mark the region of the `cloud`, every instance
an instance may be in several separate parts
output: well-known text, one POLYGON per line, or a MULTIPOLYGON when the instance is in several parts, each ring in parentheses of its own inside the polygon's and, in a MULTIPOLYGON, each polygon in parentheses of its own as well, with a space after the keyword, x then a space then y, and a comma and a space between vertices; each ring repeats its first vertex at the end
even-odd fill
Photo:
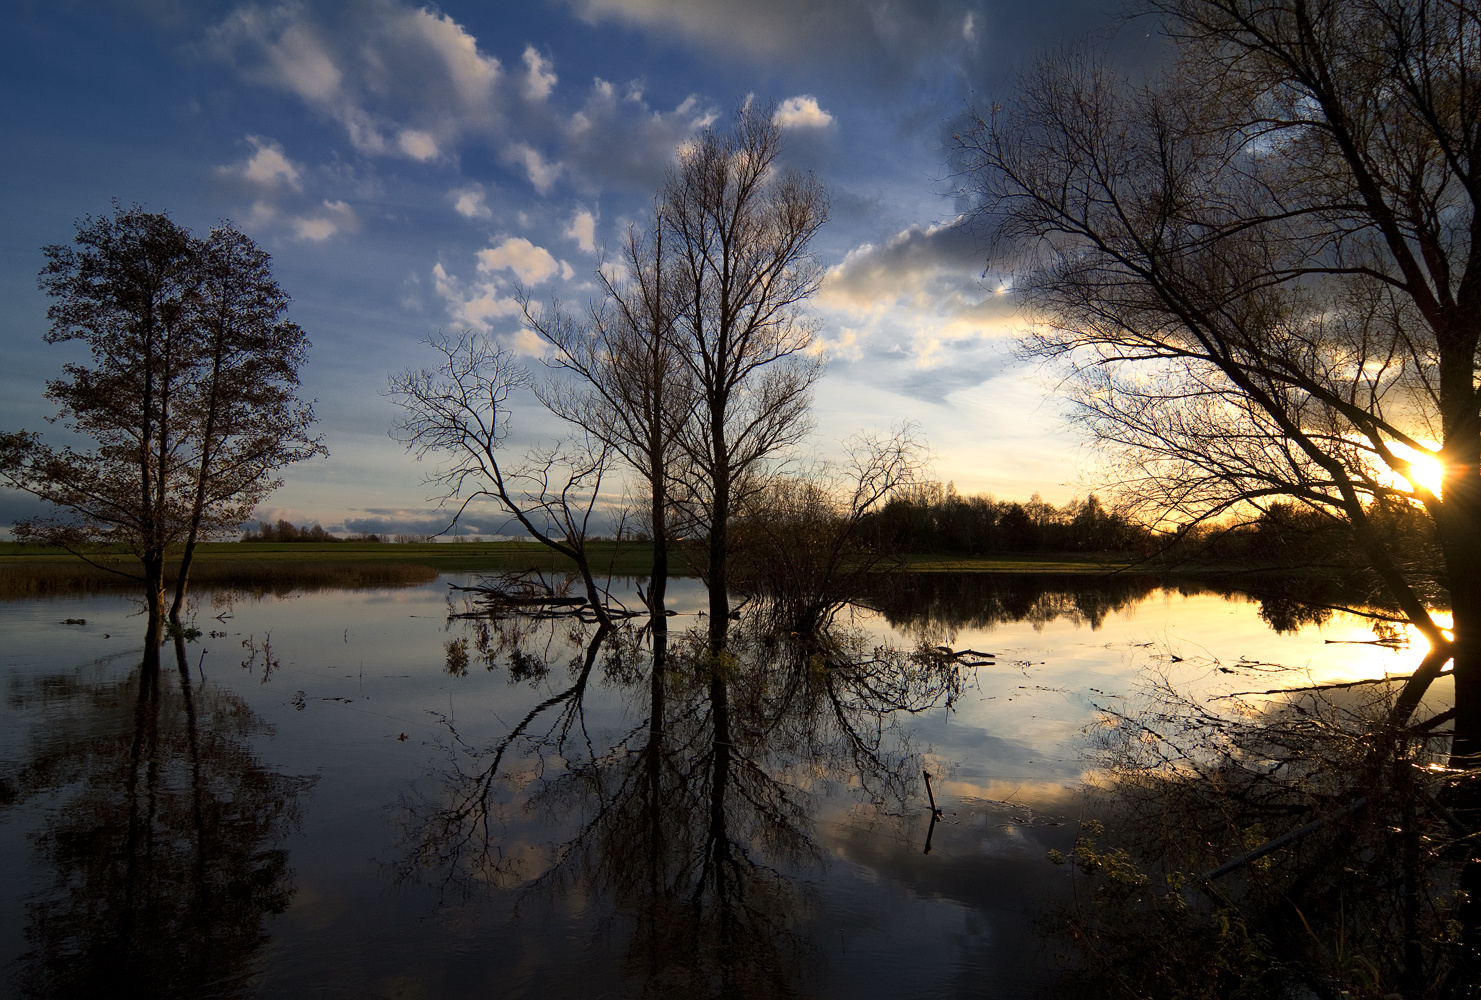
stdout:
POLYGON ((823 336, 816 336, 808 352, 816 356, 825 356, 858 361, 863 355, 858 331, 844 326, 836 338, 830 339, 823 336))
POLYGON ((582 251, 591 254, 596 254, 595 237, 595 228, 596 218, 590 210, 581 207, 574 215, 568 225, 563 231, 563 235, 576 243, 582 251))
POLYGON ((561 267, 549 252, 521 237, 509 237, 496 247, 487 248, 478 252, 478 271, 487 273, 506 269, 514 273, 520 282, 527 284, 538 284, 552 277, 561 267))
POLYGON ((677 155, 678 149, 698 132, 716 122, 722 114, 716 105, 691 94, 668 111, 656 110, 645 101, 642 90, 635 83, 622 87, 597 77, 592 84, 580 109, 571 115, 558 139, 563 165, 579 186, 594 192, 613 183, 635 191, 651 193, 658 186, 677 155))
POLYGON ((491 219, 492 213, 486 202, 486 195, 482 186, 477 183, 450 191, 448 197, 453 203, 454 210, 460 215, 469 219, 491 219))
POLYGON ((745 56, 771 66, 799 58, 840 68, 852 75, 877 80, 920 70, 951 67, 974 52, 973 40, 962 35, 963 17, 973 5, 966 0, 913 0, 909 3, 876 3, 859 0, 811 0, 806 4, 789 0, 565 0, 577 15, 590 23, 619 22, 668 38, 678 37, 699 44, 724 57, 745 56))
POLYGON ((435 139, 427 132, 414 129, 404 129, 398 137, 398 146, 403 153, 414 160, 425 161, 435 158, 439 153, 439 148, 435 139))
POLYGON ((216 168, 217 176, 261 193, 272 193, 288 187, 297 192, 302 190, 302 168, 291 161, 280 144, 273 140, 249 134, 245 139, 253 150, 252 156, 238 163, 216 168))
POLYGON ((475 39, 449 16, 430 10, 383 2, 353 5, 333 16, 305 6, 283 5, 267 9, 251 3, 240 7, 208 33, 208 46, 253 82, 292 94, 341 125, 354 148, 367 155, 401 155, 419 161, 429 160, 468 129, 484 127, 499 116, 495 97, 503 69, 497 59, 480 53, 475 39))
MULTIPOLYGON (((364 0, 349 4, 245 3, 208 31, 204 49, 234 67, 243 80, 293 96, 338 127, 360 155, 429 162, 455 156, 463 142, 480 142, 544 196, 565 181, 584 191, 597 192, 616 187, 649 192, 659 184, 679 145, 719 117, 715 107, 691 95, 669 109, 651 107, 638 83, 618 84, 599 78, 572 100, 560 103, 554 61, 532 45, 525 47, 520 71, 507 73, 497 58, 482 51, 472 33, 449 15, 396 0, 364 0)), ((814 124, 828 115, 800 104, 792 114, 814 124)))
POLYGON ((980 244, 963 219, 942 225, 912 226, 879 244, 866 243, 850 251, 842 262, 829 271, 815 303, 829 327, 843 331, 835 341, 824 341, 824 350, 842 361, 865 360, 885 380, 911 395, 931 398, 932 386, 977 384, 1002 366, 1000 344, 1020 327, 1016 301, 1000 291, 1000 282, 982 278, 980 244))
POLYGON ((356 232, 359 228, 359 218, 347 203, 341 200, 332 201, 327 199, 322 202, 321 209, 309 215, 300 216, 290 220, 296 239, 313 242, 321 242, 341 232, 356 232))
POLYGON ((834 120, 833 116, 820 108, 815 98, 808 95, 799 95, 787 99, 781 103, 775 114, 775 122, 783 128, 820 128, 833 124, 834 120))
POLYGON ((842 262, 828 272, 821 297, 826 304, 836 307, 860 310, 906 298, 914 298, 934 286, 939 291, 943 285, 957 289, 981 287, 982 256, 980 243, 964 218, 943 225, 911 226, 881 245, 866 243, 850 251, 842 262))
POLYGON ((465 282, 448 272, 440 262, 433 266, 432 275, 435 292, 443 299, 449 315, 458 325, 483 332, 491 331, 493 320, 519 315, 522 310, 517 299, 508 294, 502 283, 494 279, 465 282))
POLYGON ((526 76, 523 87, 523 91, 528 100, 541 101, 548 97, 558 80, 552 68, 553 64, 542 56, 533 46, 527 45, 522 56, 526 69, 526 76))
POLYGON ((244 178, 263 187, 271 188, 283 183, 296 190, 301 190, 300 169, 289 160, 278 143, 255 136, 248 136, 247 140, 255 149, 254 155, 246 161, 242 173, 244 178))
MULTIPOLYGON (((363 517, 345 517, 343 524, 348 533, 370 533, 384 535, 437 535, 450 527, 456 507, 440 512, 417 509, 375 508, 362 511, 363 517)), ((472 507, 458 518, 457 526, 448 536, 463 535, 527 537, 515 519, 499 511, 482 511, 472 507)))
POLYGON ((560 162, 547 162, 541 154, 527 143, 516 143, 506 151, 505 158, 523 167, 530 182, 539 193, 547 195, 564 168, 560 162))

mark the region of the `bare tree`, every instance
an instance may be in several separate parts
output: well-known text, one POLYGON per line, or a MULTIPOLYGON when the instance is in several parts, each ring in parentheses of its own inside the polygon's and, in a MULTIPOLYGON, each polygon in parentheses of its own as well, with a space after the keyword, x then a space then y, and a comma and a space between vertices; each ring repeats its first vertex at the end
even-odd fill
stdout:
POLYGON ((117 207, 112 218, 85 219, 78 224, 75 245, 48 246, 39 285, 52 299, 48 342, 83 341, 92 353, 92 365, 68 364, 63 377, 47 383, 46 397, 59 405, 65 428, 96 442, 90 450, 51 447, 28 431, 0 435, 0 474, 8 485, 32 494, 59 509, 58 515, 18 522, 17 536, 73 547, 93 539, 124 544, 140 559, 153 646, 165 619, 165 581, 169 552, 184 544, 173 610, 178 616, 196 541, 246 522, 252 507, 281 483, 271 475, 283 465, 325 452, 318 439, 308 437, 313 410, 296 399, 297 373, 309 344, 301 329, 283 317, 288 299, 271 276, 269 257, 229 224, 201 241, 162 214, 117 207))
POLYGON ((827 217, 827 193, 814 177, 778 170, 783 135, 770 110, 747 102, 726 132, 707 130, 685 151, 662 189, 660 215, 675 288, 674 339, 697 394, 696 419, 688 423, 679 438, 690 462, 690 513, 699 528, 708 534, 709 642, 713 651, 724 650, 730 613, 727 565, 729 524, 737 500, 756 487, 764 461, 798 441, 807 430, 810 388, 822 368, 809 353, 815 326, 802 314, 805 303, 819 286, 823 270, 809 252, 810 241, 827 217))
POLYGON ((499 453, 508 434, 509 399, 512 393, 530 386, 529 373, 504 350, 481 335, 466 332, 456 338, 432 337, 427 344, 443 356, 436 369, 407 369, 390 376, 389 393, 405 414, 397 420, 391 433, 419 458, 436 453, 448 455, 448 461, 428 479, 442 488, 436 500, 461 500, 456 517, 478 498, 493 498, 533 539, 573 561, 581 577, 593 612, 604 626, 611 625, 605 592, 598 586, 589 559, 588 539, 604 476, 610 467, 612 452, 607 443, 595 438, 560 443, 534 452, 513 469, 499 463, 499 453))
POLYGON ((955 137, 959 162, 993 227, 999 263, 1017 269, 1016 286, 1041 322, 1028 344, 1029 353, 1066 362, 1088 429, 1122 456, 1123 487, 1162 515, 1184 520, 1291 498, 1347 527, 1392 601, 1434 647, 1397 702, 1395 719, 1406 718, 1447 661, 1454 661, 1457 754, 1473 753, 1481 736, 1481 401, 1475 364, 1481 337, 1481 218, 1476 161, 1481 148, 1481 94, 1476 77, 1481 10, 1446 0, 1383 0, 1316 4, 1301 0, 1157 0, 1147 6, 1163 19, 1177 59, 1158 80, 1133 85, 1091 56, 1057 56, 1028 74, 1013 103, 974 120, 955 137), (1442 565, 1419 565, 1375 531, 1374 512, 1391 504, 1421 506, 1434 524, 1442 565), (1448 638, 1425 605, 1426 583, 1432 579, 1447 592, 1455 624, 1448 638), (1439 484, 1428 483, 1423 466, 1438 463, 1439 484))
POLYGON ((741 589, 761 599, 771 634, 792 636, 802 643, 824 638, 839 610, 859 596, 868 575, 880 569, 885 553, 860 537, 862 522, 900 492, 918 484, 930 457, 927 449, 916 437, 916 425, 906 423, 890 434, 860 434, 844 442, 845 460, 840 463, 823 462, 801 475, 779 477, 741 504, 735 531, 738 562, 736 575, 741 589))
POLYGON ((664 617, 672 514, 670 494, 677 472, 679 434, 693 411, 693 387, 673 341, 674 295, 665 252, 662 217, 657 211, 648 232, 630 227, 621 256, 627 275, 615 280, 606 268, 596 272, 605 296, 580 323, 557 306, 545 312, 526 299, 524 305, 525 322, 556 350, 549 364, 571 377, 535 390, 543 405, 613 451, 636 473, 646 489, 653 560, 646 602, 656 623, 664 617))

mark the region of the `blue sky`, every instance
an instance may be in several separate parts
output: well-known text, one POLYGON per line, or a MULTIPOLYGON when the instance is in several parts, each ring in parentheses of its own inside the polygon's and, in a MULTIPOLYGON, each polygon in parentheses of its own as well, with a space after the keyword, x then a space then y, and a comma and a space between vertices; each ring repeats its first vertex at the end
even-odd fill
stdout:
MULTIPOLYGON (((3 229, 0 233, 1 428, 45 429, 44 380, 57 374, 73 348, 44 345, 46 299, 35 289, 43 245, 68 241, 80 216, 110 212, 110 198, 164 212, 198 232, 228 218, 273 253, 275 273, 315 346, 302 374, 331 457, 294 467, 262 513, 353 530, 413 531, 433 522, 424 473, 387 434, 395 411, 383 394, 388 372, 430 361, 419 341, 436 331, 483 330, 537 362, 510 298, 517 283, 576 306, 590 298, 600 253, 646 213, 678 145, 709 123, 721 124, 747 95, 778 105, 791 165, 815 172, 830 188, 832 213, 815 246, 829 273, 814 306, 829 367, 816 392, 814 450, 827 455, 847 435, 913 419, 936 454, 935 475, 967 491, 1062 501, 1079 492, 1082 456, 1043 375, 1011 362, 1011 333, 1025 321, 997 280, 986 280, 980 242, 962 222, 943 148, 950 121, 972 103, 987 106, 1034 51, 1105 27, 1104 0, 1041 4, 947 0, 545 0, 424 5, 400 0, 220 4, 187 0, 11 0, 0 20, 3 229)), ((559 432, 531 398, 514 415, 516 448, 559 432)), ((22 497, 0 494, 0 521, 29 509, 22 497)))

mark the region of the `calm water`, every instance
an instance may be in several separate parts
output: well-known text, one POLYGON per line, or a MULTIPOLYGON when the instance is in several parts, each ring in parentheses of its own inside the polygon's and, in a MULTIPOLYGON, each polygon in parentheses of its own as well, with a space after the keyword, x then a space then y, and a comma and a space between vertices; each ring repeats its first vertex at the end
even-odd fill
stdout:
POLYGON ((103 596, 0 604, 0 664, 8 693, 0 736, 0 852, 9 876, 0 886, 0 941, 7 995, 459 997, 698 995, 1035 996, 1061 963, 1034 920, 1070 891, 1068 875, 1045 857, 1073 843, 1098 705, 1128 705, 1157 676, 1205 695, 1402 672, 1420 659, 1423 643, 1397 650, 1353 642, 1373 635, 1351 618, 1279 635, 1245 599, 1079 580, 932 577, 872 596, 874 608, 839 620, 850 668, 743 647, 727 684, 712 686, 686 665, 684 636, 704 595, 691 581, 673 583, 669 668, 654 682, 647 639, 625 634, 592 649, 589 632, 562 622, 492 628, 447 618, 446 581, 416 589, 203 600, 182 673, 172 645, 154 684, 140 678, 142 620, 127 597, 103 596), (908 655, 924 643, 996 654, 976 667, 908 655), (923 770, 944 816, 932 824, 923 770))

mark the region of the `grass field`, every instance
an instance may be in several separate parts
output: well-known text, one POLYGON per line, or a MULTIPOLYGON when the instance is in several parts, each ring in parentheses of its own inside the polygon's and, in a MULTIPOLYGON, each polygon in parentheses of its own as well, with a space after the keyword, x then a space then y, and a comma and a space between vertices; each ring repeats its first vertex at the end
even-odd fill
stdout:
MULTIPOLYGON (((525 569, 559 572, 573 569, 571 562, 539 544, 524 542, 443 543, 254 543, 222 542, 201 545, 192 570, 192 583, 201 586, 230 586, 255 591, 279 591, 333 587, 372 587, 421 584, 431 581, 441 572, 490 572, 525 569)), ((138 562, 122 550, 91 550, 88 557, 110 569, 100 568, 57 548, 0 542, 0 599, 135 587, 134 581, 109 569, 137 574, 138 562)), ((890 565, 916 572, 1102 574, 1129 567, 1130 560, 1064 554, 981 557, 917 554, 890 565)), ((645 576, 651 565, 650 547, 640 543, 600 542, 592 544, 593 567, 600 575, 645 576)), ((681 555, 672 562, 675 575, 684 575, 686 568, 681 555)))
MULTIPOLYGON (((516 542, 450 544, 320 543, 225 543, 203 544, 198 550, 191 573, 192 584, 207 586, 230 586, 256 591, 335 587, 376 587, 427 583, 443 572, 490 572, 515 569, 539 569, 556 573, 572 568, 568 560, 537 544, 516 542)), ((137 583, 118 572, 137 575, 138 561, 122 550, 89 550, 88 556, 98 567, 60 549, 0 542, 0 599, 59 593, 87 592, 132 587, 137 583)), ((646 546, 600 542, 594 546, 594 568, 617 575, 643 575, 650 564, 646 546)))

